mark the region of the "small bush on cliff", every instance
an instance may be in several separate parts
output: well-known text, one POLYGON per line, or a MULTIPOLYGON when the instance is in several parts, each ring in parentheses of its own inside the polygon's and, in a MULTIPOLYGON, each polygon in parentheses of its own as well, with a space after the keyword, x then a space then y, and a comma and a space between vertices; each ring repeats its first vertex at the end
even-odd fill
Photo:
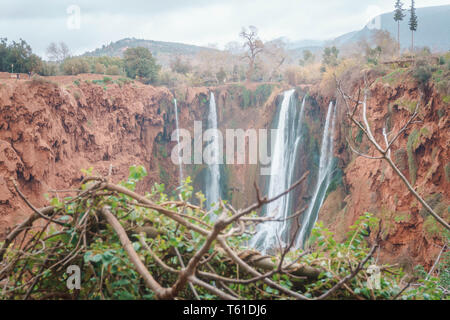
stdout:
POLYGON ((420 134, 419 130, 415 129, 414 129, 412 133, 409 135, 407 145, 407 150, 408 160, 410 179, 412 184, 415 184, 417 176, 417 170, 418 170, 416 162, 415 155, 416 144, 419 138, 420 134))
POLYGON ((413 77, 415 78, 419 85, 423 86, 426 85, 431 78, 432 76, 432 71, 431 67, 426 60, 420 60, 416 63, 416 67, 413 73, 413 77))
POLYGON ((267 100, 270 96, 272 92, 273 88, 273 86, 269 84, 262 84, 264 85, 259 85, 256 90, 255 93, 256 104, 261 106, 264 105, 267 100))
POLYGON ((446 164, 444 169, 445 171, 445 175, 447 182, 450 182, 450 162, 446 164))
POLYGON ((62 71, 65 75, 77 75, 83 73, 89 73, 90 71, 90 67, 87 61, 83 58, 77 58, 69 58, 63 61, 60 67, 62 71))

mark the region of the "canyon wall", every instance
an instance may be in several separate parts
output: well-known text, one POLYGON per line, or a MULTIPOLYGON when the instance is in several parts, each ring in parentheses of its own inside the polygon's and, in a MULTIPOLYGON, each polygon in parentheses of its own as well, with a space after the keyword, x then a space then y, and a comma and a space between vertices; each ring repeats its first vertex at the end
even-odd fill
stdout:
MULTIPOLYGON (((391 168, 385 161, 368 159, 354 154, 347 146, 348 128, 345 124, 345 106, 343 100, 339 98, 341 124, 336 135, 335 155, 339 160, 338 167, 342 172, 342 177, 338 177, 320 212, 319 219, 343 240, 349 226, 353 224, 359 216, 365 212, 373 213, 382 220, 382 238, 381 249, 377 254, 381 262, 399 263, 409 270, 418 263, 430 268, 444 243, 444 229, 422 207, 391 168)), ((411 116, 422 95, 418 119, 395 143, 392 150, 392 156, 396 164, 420 194, 444 220, 449 221, 450 169, 449 141, 450 137, 448 113, 449 107, 432 83, 419 90, 417 84, 410 75, 406 74, 395 79, 381 78, 371 87, 368 102, 368 118, 377 139, 384 147, 382 133, 384 127, 394 136, 411 116)), ((355 148, 371 155, 376 155, 361 131, 353 129, 353 137, 356 142, 355 148)), ((357 94, 358 82, 347 84, 347 91, 357 94)), ((331 98, 321 96, 317 90, 314 98, 327 100, 331 98)))
MULTIPOLYGON (((117 182, 128 176, 128 168, 132 165, 144 165, 150 174, 138 187, 139 191, 148 190, 155 182, 164 183, 171 196, 179 184, 178 167, 171 162, 171 152, 176 143, 171 136, 176 127, 173 100, 177 98, 179 114, 179 126, 193 133, 194 120, 201 121, 205 130, 210 91, 216 96, 219 129, 270 129, 281 98, 281 93, 290 88, 277 84, 232 84, 211 88, 157 88, 136 83, 119 83, 101 84, 90 81, 78 81, 74 78, 69 82, 38 80, 16 82, 8 81, 0 85, 0 238, 15 224, 31 213, 15 191, 12 179, 16 180, 26 196, 38 207, 46 205, 45 193, 65 197, 65 192, 51 193, 51 190, 62 190, 77 187, 85 175, 81 170, 93 167, 93 172, 107 175, 112 165, 112 181, 117 182)), ((347 148, 348 128, 345 124, 345 109, 342 101, 338 98, 339 115, 334 144, 336 167, 328 193, 318 219, 344 239, 349 226, 364 212, 371 212, 383 220, 383 240, 378 256, 382 262, 400 262, 407 268, 416 263, 431 265, 442 244, 439 228, 409 193, 401 181, 384 162, 358 157, 347 148)), ((419 123, 414 124, 396 143, 393 152, 396 162, 407 177, 413 177, 418 191, 430 202, 437 212, 448 219, 449 179, 450 180, 448 107, 432 85, 426 88, 419 123)), ((302 148, 304 152, 299 153, 296 177, 309 170, 310 174, 306 183, 295 190, 295 208, 304 207, 310 199, 317 173, 323 127, 329 102, 337 98, 333 93, 326 93, 318 86, 297 88, 295 96, 300 107, 304 94, 308 95, 305 107, 305 123, 302 127, 302 148)), ((378 138, 385 124, 395 133, 411 114, 411 107, 420 94, 415 83, 406 78, 393 84, 381 80, 374 85, 369 100, 369 117, 378 138)), ((236 208, 243 207, 255 201, 255 180, 264 191, 265 179, 259 177, 260 165, 221 165, 222 174, 223 198, 230 200, 236 208)), ((201 164, 184 165, 185 176, 193 177, 195 192, 204 189, 206 166, 201 164)), ((356 130, 354 135, 361 150, 368 151, 368 143, 356 130)), ((356 90, 355 82, 346 88, 352 92, 356 90)))
POLYGON ((81 170, 93 167, 93 173, 107 175, 111 164, 113 181, 117 182, 128 176, 128 169, 133 164, 145 166, 150 175, 140 189, 148 188, 154 181, 159 181, 159 173, 155 169, 153 159, 153 148, 156 137, 162 134, 165 114, 163 106, 172 104, 172 96, 168 89, 129 84, 125 85, 111 84, 103 87, 89 82, 79 81, 72 85, 62 85, 46 80, 7 82, 0 85, 0 234, 5 234, 7 228, 23 220, 31 211, 19 197, 13 185, 13 180, 17 181, 19 187, 31 202, 39 208, 47 203, 43 195, 49 192, 51 197, 57 196, 62 197, 67 195, 63 192, 51 194, 51 190, 69 189, 79 185, 85 175, 81 170))

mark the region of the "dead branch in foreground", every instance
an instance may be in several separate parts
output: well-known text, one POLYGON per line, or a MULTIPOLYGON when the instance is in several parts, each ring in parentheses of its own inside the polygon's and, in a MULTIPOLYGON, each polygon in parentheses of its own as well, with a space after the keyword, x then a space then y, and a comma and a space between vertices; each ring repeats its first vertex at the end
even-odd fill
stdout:
MULTIPOLYGON (((247 216, 264 205, 287 194, 306 180, 308 172, 300 180, 284 192, 272 199, 262 196, 256 186, 257 202, 244 209, 238 210, 223 202, 220 203, 220 215, 214 223, 201 219, 209 214, 206 210, 183 200, 158 203, 123 186, 110 183, 108 178, 92 177, 86 179, 77 196, 57 206, 37 209, 20 193, 33 212, 31 216, 18 226, 8 235, 0 249, 0 286, 4 286, 1 294, 5 297, 15 297, 15 292, 24 290, 23 299, 28 299, 39 293, 39 284, 46 273, 53 272, 56 278, 64 273, 66 267, 76 261, 82 261, 90 244, 97 240, 108 241, 100 232, 108 226, 115 232, 126 255, 143 281, 143 285, 151 291, 156 299, 176 299, 184 289, 189 288, 198 299, 197 287, 223 299, 237 299, 242 297, 232 289, 233 285, 253 285, 261 283, 293 299, 309 300, 314 298, 308 297, 294 288, 288 288, 272 277, 278 274, 285 276, 302 286, 307 283, 316 281, 322 271, 320 267, 313 267, 297 262, 306 252, 287 262, 286 257, 293 245, 293 240, 288 246, 279 248, 279 256, 265 256, 255 251, 239 249, 230 245, 229 239, 243 234, 258 223, 264 223, 272 219, 252 219, 247 216), (149 242, 154 238, 161 236, 161 232, 152 227, 135 225, 127 220, 131 213, 138 208, 153 212, 172 221, 177 229, 185 228, 184 237, 188 242, 190 232, 195 232, 203 238, 201 245, 188 256, 182 257, 176 247, 171 247, 166 254, 171 255, 177 254, 178 266, 173 264, 156 253, 149 242), (213 267, 211 261, 219 256, 227 260, 226 264, 237 266, 237 274, 222 274, 213 267), (149 258, 166 273, 174 277, 170 284, 163 284, 160 275, 150 273, 148 261, 143 252, 147 253, 149 258), (59 239, 54 246, 46 247, 45 240, 71 234, 70 242, 74 245, 66 250, 59 239), (132 236, 137 236, 144 251, 137 252, 130 238, 130 229, 132 236), (21 263, 26 264, 36 262, 32 268, 16 268, 21 263), (69 220, 65 210, 77 208, 69 220), (196 215, 185 213, 186 208, 196 211, 196 215), (55 228, 55 232, 48 235, 49 228, 55 228), (152 228, 152 232, 146 233, 145 228, 152 228), (186 265, 182 259, 187 259, 186 265)), ((340 280, 328 290, 322 291, 318 299, 324 299, 331 296, 359 273, 373 254, 377 245, 376 243, 363 261, 349 266, 352 272, 340 280)), ((103 290, 112 290, 105 284, 103 268, 99 277, 93 270, 93 264, 89 262, 87 271, 99 284, 101 297, 103 290)), ((290 216, 296 218, 298 213, 290 216)), ((55 296, 63 296, 57 292, 55 296)))

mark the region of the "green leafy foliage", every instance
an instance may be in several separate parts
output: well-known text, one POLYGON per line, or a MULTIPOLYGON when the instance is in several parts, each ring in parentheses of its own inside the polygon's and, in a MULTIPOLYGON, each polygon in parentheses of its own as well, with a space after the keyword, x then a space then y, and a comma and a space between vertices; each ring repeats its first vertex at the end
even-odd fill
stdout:
POLYGON ((431 66, 424 60, 421 60, 417 61, 415 70, 413 72, 413 76, 417 81, 422 86, 428 83, 428 82, 432 77, 433 73, 432 72, 431 66))
POLYGON ((410 134, 408 138, 407 147, 408 163, 409 167, 410 179, 412 184, 415 184, 417 177, 417 166, 415 156, 415 152, 417 145, 416 145, 419 138, 420 133, 418 129, 414 129, 412 133, 410 134))
MULTIPOLYGON (((146 287, 112 228, 101 219, 100 208, 108 207, 128 232, 133 248, 154 278, 164 287, 169 287, 176 281, 177 275, 162 269, 147 249, 139 241, 144 240, 156 256, 172 268, 179 269, 179 258, 174 252, 175 247, 185 262, 189 261, 206 240, 204 236, 175 222, 166 215, 150 208, 133 204, 133 199, 125 194, 103 192, 92 196, 60 199, 55 197, 49 202, 56 207, 58 221, 64 224, 64 229, 52 225, 39 231, 30 231, 30 235, 38 241, 24 243, 24 247, 20 249, 14 246, 8 247, 4 261, 13 261, 8 277, 8 285, 0 287, 0 297, 9 299, 22 298, 29 294, 34 299, 71 297, 81 299, 155 299, 154 293, 146 287), (61 264, 68 260, 81 268, 81 289, 74 291, 66 288, 67 277, 66 268, 69 263, 61 264), (132 230, 150 225, 159 232, 151 237, 144 233, 136 234, 132 230), (15 260, 16 255, 25 250, 30 243, 34 245, 31 255, 15 260), (39 274, 39 280, 29 293, 30 283, 39 274), (91 228, 83 228, 84 223, 91 228)), ((313 229, 309 244, 310 249, 306 252, 300 249, 289 251, 285 257, 285 264, 294 263, 315 267, 322 271, 318 279, 312 282, 294 278, 285 273, 273 273, 272 279, 284 288, 302 293, 312 298, 320 296, 349 274, 363 261, 370 251, 371 234, 378 232, 379 220, 370 214, 363 214, 351 228, 346 240, 341 243, 336 240, 333 234, 320 223, 313 229)), ((390 266, 378 266, 381 271, 379 286, 370 287, 371 276, 368 270, 377 263, 375 257, 371 256, 355 277, 350 278, 344 286, 338 288, 329 298, 334 299, 392 299, 401 293, 403 272, 398 268, 390 266)), ((188 204, 195 198, 199 205, 185 205, 183 212, 191 223, 198 226, 212 225, 210 215, 205 215, 203 208, 206 199, 202 193, 194 193, 191 178, 187 177, 178 191, 176 200, 188 204)), ((442 287, 449 284, 448 266, 443 265, 438 268, 440 277, 425 278, 415 286, 399 295, 406 299, 434 299, 447 297, 442 287)), ((230 283, 228 287, 244 299, 282 299, 289 298, 284 293, 259 280, 251 284, 230 283)), ((224 253, 213 246, 208 251, 208 265, 220 276, 243 279, 249 277, 229 261, 224 253)), ((156 184, 144 196, 169 211, 178 212, 177 202, 166 194, 164 184, 156 184)), ((137 183, 148 175, 143 166, 131 166, 129 172, 129 178, 120 184, 130 190, 134 190, 137 183)), ((227 238, 228 245, 237 252, 245 250, 249 235, 244 234, 227 238)), ((91 168, 82 172, 88 181, 81 189, 86 191, 99 182, 91 168)), ((214 295, 197 286, 198 295, 203 299, 217 299, 214 295)), ((179 294, 180 299, 194 299, 193 295, 187 285, 179 294)), ((214 213, 221 214, 220 206, 214 213)), ((228 232, 232 226, 228 226, 223 233, 228 232)), ((210 270, 203 265, 204 272, 210 270)), ((250 216, 257 216, 254 211, 250 216)))
POLYGON ((158 78, 158 74, 161 67, 157 64, 149 49, 142 47, 138 47, 136 48, 128 48, 124 53, 124 63, 125 69, 127 76, 133 79, 137 78, 141 78, 146 80, 147 82, 152 83, 156 82, 158 78))
POLYGON ((339 51, 335 46, 331 47, 327 47, 324 49, 323 56, 323 60, 322 62, 324 66, 330 66, 334 67, 338 65, 338 61, 339 51))
POLYGON ((13 41, 10 44, 6 38, 0 38, 0 72, 26 73, 31 72, 40 72, 43 66, 43 61, 37 55, 33 54, 31 47, 27 42, 21 39, 19 42, 13 41))

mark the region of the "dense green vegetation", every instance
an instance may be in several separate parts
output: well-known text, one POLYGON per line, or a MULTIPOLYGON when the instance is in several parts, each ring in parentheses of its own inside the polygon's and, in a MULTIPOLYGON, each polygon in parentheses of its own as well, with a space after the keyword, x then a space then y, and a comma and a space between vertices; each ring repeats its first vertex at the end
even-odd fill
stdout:
MULTIPOLYGON (((92 169, 83 173, 88 177, 82 187, 83 191, 77 197, 55 198, 50 200, 53 207, 51 216, 60 226, 47 222, 48 227, 25 231, 31 236, 20 249, 13 245, 0 249, 4 261, 11 263, 10 268, 0 271, 0 280, 7 279, 7 285, 0 286, 0 297, 10 299, 20 298, 51 299, 75 297, 79 299, 155 299, 155 293, 146 286, 118 235, 104 219, 101 212, 107 207, 126 230, 134 251, 156 281, 164 287, 170 287, 177 280, 181 257, 187 264, 205 243, 205 236, 193 229, 179 224, 158 208, 185 215, 192 224, 202 227, 214 225, 202 208, 206 198, 200 193, 194 194, 188 177, 176 197, 184 203, 180 208, 175 199, 167 196, 164 185, 156 184, 144 197, 155 204, 154 210, 137 202, 133 195, 110 190, 101 178, 92 176, 92 169), (67 265, 75 265, 81 267, 81 290, 66 289, 67 265), (190 205, 192 199, 198 200, 200 206, 190 205)), ((374 253, 376 248, 374 235, 381 231, 378 219, 369 214, 363 214, 356 222, 342 244, 336 241, 334 235, 320 224, 313 230, 308 251, 296 250, 280 253, 285 262, 309 266, 321 271, 317 278, 301 279, 284 272, 279 272, 276 265, 268 276, 276 285, 271 285, 260 280, 252 281, 247 284, 238 282, 252 277, 236 267, 217 243, 203 254, 208 263, 198 266, 197 276, 215 287, 217 282, 201 276, 213 270, 216 275, 231 279, 242 279, 236 282, 227 282, 228 290, 245 299, 282 299, 291 297, 285 292, 298 292, 309 298, 348 299, 447 299, 449 282, 448 253, 435 269, 439 277, 426 274, 421 266, 417 268, 417 273, 407 275, 396 266, 379 266, 379 272, 373 276, 375 261, 374 253), (344 286, 335 287, 343 278, 347 279, 344 286)), ((130 167, 130 177, 119 185, 127 190, 134 191, 139 180, 146 176, 144 167, 130 167)), ((245 251, 248 235, 227 237, 226 243, 237 253, 245 251)), ((208 287, 196 286, 196 293, 202 299, 214 299, 219 298, 208 287)), ((194 298, 192 289, 186 285, 177 293, 180 298, 194 298)), ((224 232, 230 231, 231 225, 224 232)))
POLYGON ((73 57, 69 56, 60 61, 46 62, 32 52, 31 48, 23 39, 18 42, 13 41, 9 44, 6 38, 0 38, 0 72, 27 73, 31 72, 40 74, 45 76, 64 75, 76 75, 84 73, 89 73, 111 75, 126 75, 133 79, 138 78, 148 83, 153 83, 158 80, 160 67, 148 49, 140 47, 136 48, 131 48, 125 51, 124 58, 116 57, 99 56, 73 57))
POLYGON ((60 65, 60 69, 63 74, 70 75, 76 75, 82 73, 90 73, 112 75, 125 75, 124 68, 124 63, 123 59, 119 58, 103 57, 72 57, 64 60, 60 65))
POLYGON ((27 42, 21 39, 19 42, 13 41, 10 44, 6 38, 0 38, 0 72, 26 73, 31 72, 37 72, 41 70, 43 63, 41 59, 37 55, 33 54, 31 47, 27 43, 27 42))
POLYGON ((135 48, 128 48, 124 53, 124 65, 127 76, 133 79, 137 78, 144 79, 149 83, 153 83, 157 81, 158 77, 158 73, 160 69, 160 66, 156 64, 156 61, 153 57, 151 53, 147 48, 141 47, 135 48))

